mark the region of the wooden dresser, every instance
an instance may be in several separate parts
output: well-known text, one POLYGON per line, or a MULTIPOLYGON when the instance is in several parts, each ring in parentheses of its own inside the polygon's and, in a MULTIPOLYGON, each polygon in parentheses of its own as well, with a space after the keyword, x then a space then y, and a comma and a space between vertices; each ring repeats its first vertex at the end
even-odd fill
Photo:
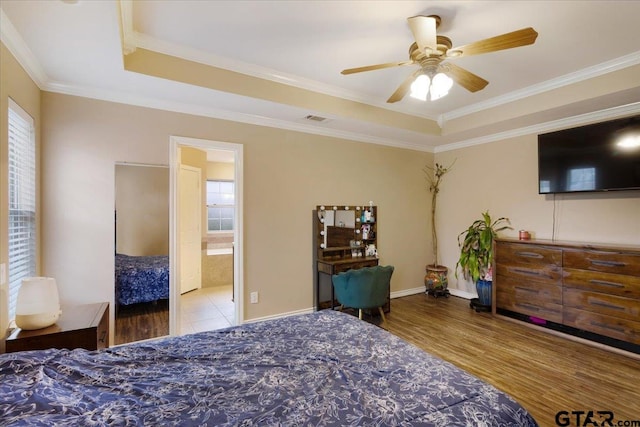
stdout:
POLYGON ((500 239, 495 242, 494 313, 513 318, 616 348, 640 354, 640 251, 639 247, 547 241, 543 240, 522 241, 513 239, 500 239))
POLYGON ((80 348, 91 350, 109 347, 109 303, 101 303, 62 307, 62 313, 55 324, 46 328, 35 330, 25 330, 17 329, 12 332, 6 340, 6 352, 10 352, 54 348, 65 348, 69 349, 80 348))

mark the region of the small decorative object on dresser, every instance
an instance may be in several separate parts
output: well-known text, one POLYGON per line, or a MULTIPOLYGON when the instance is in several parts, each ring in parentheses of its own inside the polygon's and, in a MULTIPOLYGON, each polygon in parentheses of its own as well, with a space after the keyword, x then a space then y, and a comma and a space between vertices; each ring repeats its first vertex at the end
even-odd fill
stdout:
POLYGON ((496 244, 496 268, 494 313, 565 334, 569 337, 577 337, 612 348, 640 355, 640 247, 553 241, 535 239, 526 241, 511 239, 497 239, 496 244))

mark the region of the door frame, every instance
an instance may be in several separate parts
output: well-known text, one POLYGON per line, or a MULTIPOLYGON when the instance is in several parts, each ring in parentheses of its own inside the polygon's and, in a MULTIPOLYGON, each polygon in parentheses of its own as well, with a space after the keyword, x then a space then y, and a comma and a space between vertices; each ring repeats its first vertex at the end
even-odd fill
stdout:
POLYGON ((179 159, 178 150, 180 146, 192 147, 204 150, 222 150, 234 152, 234 166, 235 196, 233 269, 234 309, 235 325, 240 325, 243 321, 243 239, 243 144, 232 143, 178 136, 170 136, 169 147, 170 185, 170 203, 169 224, 170 230, 169 241, 170 263, 170 314, 169 319, 170 335, 180 335, 180 306, 179 271, 177 239, 177 186, 178 164, 179 159))

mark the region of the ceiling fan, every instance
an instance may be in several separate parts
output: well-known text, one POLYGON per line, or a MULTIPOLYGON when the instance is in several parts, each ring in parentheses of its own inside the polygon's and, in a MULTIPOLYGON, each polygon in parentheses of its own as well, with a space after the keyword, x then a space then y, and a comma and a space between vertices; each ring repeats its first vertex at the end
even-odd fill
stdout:
POLYGON ((445 60, 486 53, 534 44, 538 34, 534 29, 530 27, 478 41, 465 45, 453 48, 451 40, 446 36, 437 35, 436 30, 440 26, 441 18, 435 14, 428 16, 415 16, 407 19, 415 40, 409 48, 409 54, 410 60, 380 64, 342 70, 341 74, 345 75, 399 66, 414 65, 419 65, 419 69, 407 77, 386 102, 391 103, 401 101, 410 89, 419 91, 423 94, 416 96, 426 100, 426 94, 431 85, 431 100, 445 96, 454 81, 472 93, 481 90, 490 82, 464 69, 445 60))

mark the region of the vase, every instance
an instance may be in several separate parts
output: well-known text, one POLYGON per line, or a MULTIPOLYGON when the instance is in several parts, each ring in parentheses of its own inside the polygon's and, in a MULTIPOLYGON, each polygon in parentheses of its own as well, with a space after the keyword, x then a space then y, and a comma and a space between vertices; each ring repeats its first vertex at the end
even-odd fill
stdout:
POLYGON ((479 303, 485 306, 492 306, 492 281, 479 279, 476 283, 476 288, 478 295, 479 303))
POLYGON ((442 290, 446 290, 448 286, 448 279, 447 277, 448 269, 446 266, 438 265, 426 265, 426 274, 424 280, 426 291, 428 293, 432 291, 442 290))

